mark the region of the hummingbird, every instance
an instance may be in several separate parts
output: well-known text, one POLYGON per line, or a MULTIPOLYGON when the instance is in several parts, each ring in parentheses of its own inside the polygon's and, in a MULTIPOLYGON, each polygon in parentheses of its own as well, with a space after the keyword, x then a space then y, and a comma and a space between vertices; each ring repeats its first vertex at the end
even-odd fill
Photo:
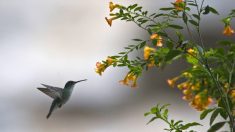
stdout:
POLYGON ((69 81, 65 84, 64 89, 57 87, 52 86, 44 84, 40 84, 46 88, 36 88, 47 95, 53 99, 54 99, 51 105, 49 112, 46 117, 47 117, 47 119, 51 116, 52 112, 57 108, 61 108, 69 99, 70 98, 73 91, 73 89, 78 82, 86 81, 88 79, 82 79, 84 80, 74 81, 69 81))

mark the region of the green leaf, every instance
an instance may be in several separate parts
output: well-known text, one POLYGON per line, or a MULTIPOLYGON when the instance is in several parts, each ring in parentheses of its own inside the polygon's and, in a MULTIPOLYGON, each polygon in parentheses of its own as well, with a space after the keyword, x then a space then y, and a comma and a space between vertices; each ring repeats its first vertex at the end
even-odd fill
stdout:
POLYGON ((197 4, 191 3, 190 3, 187 5, 195 6, 196 8, 197 4))
POLYGON ((166 44, 167 48, 172 49, 173 49, 174 45, 174 44, 171 40, 167 39, 166 44))
POLYGON ((200 125, 201 127, 202 125, 196 122, 192 122, 194 123, 188 123, 182 126, 180 129, 185 130, 189 128, 189 127, 198 126, 200 125))
POLYGON ((153 17, 154 18, 155 18, 165 15, 163 14, 158 14, 153 17))
POLYGON ((216 9, 215 9, 211 7, 209 7, 210 12, 211 12, 215 14, 219 15, 219 14, 216 9))
POLYGON ((184 121, 180 120, 178 120, 180 121, 175 122, 174 126, 176 126, 184 121))
POLYGON ((170 7, 166 8, 160 8, 160 10, 166 11, 170 10, 174 10, 176 8, 170 7))
POLYGON ((151 17, 157 14, 155 13, 152 14, 148 17, 151 17))
POLYGON ((126 52, 119 52, 121 53, 117 53, 122 55, 125 54, 126 54, 126 52))
POLYGON ((138 4, 134 4, 134 5, 129 6, 130 10, 131 10, 138 6, 138 4))
POLYGON ((193 18, 194 17, 198 20, 200 20, 200 16, 196 14, 193 14, 193 18))
POLYGON ((229 46, 234 42, 232 42, 228 40, 220 40, 222 41, 218 41, 217 43, 225 46, 229 46))
POLYGON ((195 65, 199 64, 198 63, 198 60, 195 58, 191 56, 187 55, 186 58, 188 63, 195 65))
POLYGON ((210 129, 206 132, 215 132, 221 128, 223 127, 226 122, 219 122, 217 123, 210 127, 210 129))
POLYGON ((155 117, 151 118, 151 119, 147 124, 147 125, 153 121, 159 117, 155 117))
POLYGON ((142 20, 141 24, 143 24, 149 21, 147 20, 142 20))
POLYGON ((188 18, 185 12, 184 11, 182 15, 184 23, 187 24, 188 20, 188 18))
POLYGON ((212 109, 207 109, 203 111, 200 115, 200 120, 203 120, 208 114, 214 110, 216 110, 214 108, 212 109))
POLYGON ((217 108, 212 114, 210 120, 210 124, 211 126, 218 115, 219 114, 219 110, 217 108))
POLYGON ((163 115, 163 117, 167 119, 168 117, 168 109, 165 109, 163 115))
POLYGON ((141 11, 142 7, 138 7, 133 10, 135 11, 141 11))
POLYGON ((219 110, 219 114, 220 112, 221 117, 224 117, 222 118, 226 120, 228 117, 227 113, 226 112, 223 108, 218 108, 219 110))
POLYGON ((162 32, 158 32, 158 35, 165 37, 169 37, 168 36, 166 33, 162 32))
POLYGON ((156 107, 152 107, 154 108, 151 108, 151 113, 154 114, 157 112, 157 108, 156 107))
POLYGON ((170 50, 166 56, 165 59, 165 61, 170 61, 176 58, 183 53, 181 52, 183 51, 177 50, 170 50))
POLYGON ((206 15, 210 13, 211 11, 211 13, 219 15, 218 11, 212 7, 211 7, 208 5, 207 5, 204 10, 203 14, 206 15))
POLYGON ((167 108, 169 105, 170 107, 170 104, 167 104, 163 105, 161 108, 160 106, 160 111, 167 108))
POLYGON ((147 30, 150 36, 152 33, 152 31, 149 27, 147 30))
POLYGON ((139 49, 143 48, 146 44, 146 41, 144 41, 139 45, 139 49))
POLYGON ((229 25, 231 21, 232 18, 231 17, 227 17, 221 20, 227 25, 229 25))
POLYGON ((147 116, 151 114, 151 112, 148 112, 143 115, 146 116, 147 116))
POLYGON ((140 39, 133 39, 133 41, 143 41, 140 39))
POLYGON ((182 26, 170 24, 171 25, 167 25, 170 27, 176 29, 183 29, 183 27, 182 26))
POLYGON ((207 5, 204 10, 203 14, 205 15, 209 14, 210 10, 210 6, 208 5, 207 5))
POLYGON ((199 26, 198 22, 197 22, 194 20, 189 20, 189 21, 192 25, 199 26))

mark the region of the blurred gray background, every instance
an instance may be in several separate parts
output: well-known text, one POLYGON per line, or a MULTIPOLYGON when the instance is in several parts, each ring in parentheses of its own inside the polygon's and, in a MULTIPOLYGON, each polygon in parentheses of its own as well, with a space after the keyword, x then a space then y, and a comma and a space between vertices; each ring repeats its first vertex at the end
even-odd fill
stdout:
MULTIPOLYGON (((146 124, 150 118, 143 115, 146 112, 153 106, 158 103, 163 104, 167 103, 172 104, 170 107, 170 118, 182 119, 188 122, 199 121, 204 125, 204 127, 195 127, 195 130, 203 132, 208 126, 208 120, 200 121, 199 118, 199 113, 192 108, 188 107, 188 103, 181 99, 182 95, 179 90, 168 87, 165 80, 175 76, 186 66, 181 60, 168 67, 163 71, 152 69, 143 73, 143 76, 138 80, 138 89, 133 89, 123 86, 117 82, 125 76, 127 69, 118 69, 108 68, 101 78, 95 71, 95 63, 100 60, 105 59, 109 55, 113 55, 121 51, 126 44, 131 44, 133 38, 142 38, 147 37, 145 32, 132 23, 126 23, 123 21, 114 21, 111 29, 103 18, 109 14, 108 4, 108 0, 98 0, 100 1, 89 0, 84 1, 74 0, 0 0, 0 85, 1 89, 0 96, 0 131, 3 132, 106 132, 161 132, 166 125, 161 122, 156 121, 146 126, 146 124), (77 84, 70 101, 62 108, 54 112, 49 120, 45 119, 49 108, 52 100, 48 97, 36 89, 42 83, 62 87, 69 80, 78 80, 88 78, 88 81, 77 84)), ((215 41, 222 38, 221 33, 224 25, 220 22, 221 16, 210 15, 204 21, 202 32, 207 43, 211 46, 216 45, 215 41)), ((144 9, 149 9, 154 12, 160 7, 169 5, 170 0, 137 0, 133 1, 119 0, 114 1, 125 5, 138 3, 144 6, 144 9)), ((221 14, 227 14, 230 8, 234 8, 235 3, 234 0, 210 0, 205 1, 216 7, 221 14)))

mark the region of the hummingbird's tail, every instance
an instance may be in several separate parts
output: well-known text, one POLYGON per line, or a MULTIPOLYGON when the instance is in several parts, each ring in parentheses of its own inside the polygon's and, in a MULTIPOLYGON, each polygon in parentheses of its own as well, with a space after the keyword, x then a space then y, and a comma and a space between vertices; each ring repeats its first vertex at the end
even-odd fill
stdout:
POLYGON ((49 112, 46 118, 48 119, 50 117, 51 113, 52 112, 49 112))
POLYGON ((53 100, 53 101, 50 108, 49 112, 46 117, 47 117, 47 120, 51 115, 52 113, 55 109, 57 107, 58 99, 57 99, 53 100))

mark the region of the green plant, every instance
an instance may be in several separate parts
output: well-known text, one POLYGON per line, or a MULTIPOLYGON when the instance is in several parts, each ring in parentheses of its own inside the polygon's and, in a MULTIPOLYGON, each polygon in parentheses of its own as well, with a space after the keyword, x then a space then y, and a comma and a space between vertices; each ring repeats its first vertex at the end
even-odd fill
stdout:
MULTIPOLYGON (((211 111, 210 126, 211 126, 208 131, 212 132, 218 130, 223 127, 224 124, 228 123, 230 127, 231 132, 235 131, 234 121, 235 97, 235 42, 229 40, 221 40, 217 42, 218 48, 206 47, 200 30, 201 24, 201 20, 210 14, 219 15, 218 11, 209 5, 205 5, 205 0, 175 0, 170 7, 160 8, 160 13, 150 13, 142 9, 142 7, 136 4, 128 6, 121 5, 110 2, 110 18, 105 18, 108 24, 112 27, 112 22, 117 19, 123 20, 129 22, 134 22, 139 27, 147 32, 150 37, 148 40, 137 39, 133 39, 135 44, 127 46, 123 52, 118 53, 118 55, 110 56, 104 61, 96 63, 96 72, 101 75, 105 70, 107 68, 111 66, 116 67, 127 67, 129 71, 123 80, 119 82, 132 87, 137 87, 137 80, 143 71, 153 67, 161 69, 178 59, 182 59, 191 65, 178 76, 167 80, 170 87, 175 87, 177 82, 178 89, 184 93, 183 99, 189 102, 192 107, 202 112, 200 119, 204 119, 211 111), (136 59, 129 59, 129 55, 132 51, 144 49, 144 53, 143 57, 136 57, 136 59), (224 121, 216 123, 213 122, 219 114, 223 117, 224 121), (208 106, 213 102, 217 105, 213 108, 208 110, 208 106), (189 37, 183 33, 184 29, 188 32, 189 37), (117 12, 113 13, 116 8, 117 12), (196 32, 196 35, 191 32, 196 32), (182 23, 176 23, 180 21, 182 23)), ((223 34, 227 36, 231 36, 235 33, 232 27, 232 20, 235 16, 235 10, 231 10, 230 14, 222 20, 225 26, 223 34)), ((150 114, 156 114, 155 118, 161 119, 170 125, 170 129, 166 130, 184 131, 178 125, 182 126, 181 121, 175 126, 165 118, 165 113, 160 110, 159 106, 152 108, 158 111, 150 114)))
MULTIPOLYGON (((190 127, 202 125, 200 124, 195 122, 189 123, 184 124, 182 120, 177 121, 173 120, 170 120, 168 117, 168 111, 167 107, 170 105, 162 105, 164 106, 157 105, 157 106, 152 108, 150 112, 145 113, 145 116, 152 115, 155 117, 152 117, 150 121, 146 124, 148 124, 155 120, 159 119, 163 121, 169 125, 169 128, 163 129, 170 132, 174 131, 172 132, 182 132, 182 131, 190 128, 190 127)), ((194 132, 193 130, 189 130, 189 132, 194 132)))

